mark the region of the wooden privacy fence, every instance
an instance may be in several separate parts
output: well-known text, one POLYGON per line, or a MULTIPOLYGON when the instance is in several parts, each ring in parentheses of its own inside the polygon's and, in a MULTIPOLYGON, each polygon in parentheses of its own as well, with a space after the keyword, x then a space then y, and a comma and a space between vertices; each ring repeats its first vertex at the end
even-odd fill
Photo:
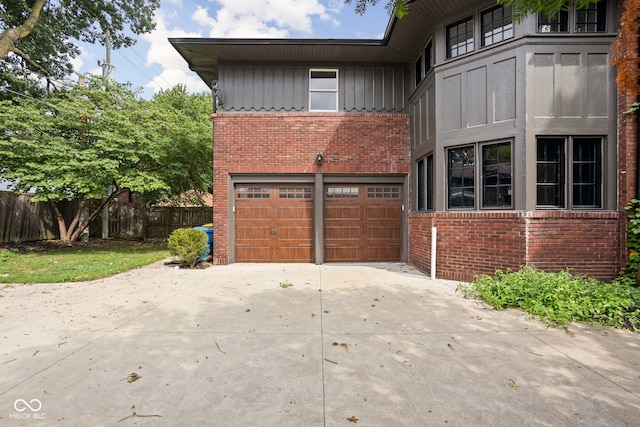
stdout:
MULTIPOLYGON (((143 239, 147 238, 162 239, 167 238, 171 232, 178 228, 189 228, 212 222, 212 208, 186 207, 149 207, 135 203, 112 203, 109 207, 109 237, 125 239, 143 239)), ((59 238, 58 228, 50 206, 44 202, 30 203, 32 195, 24 194, 17 196, 10 192, 0 191, 0 243, 23 241, 49 240, 59 238)), ((68 224, 73 216, 77 208, 77 203, 69 202, 62 205, 61 210, 68 224)), ((101 238, 102 220, 99 215, 90 225, 90 237, 101 238)))
POLYGON ((211 208, 186 207, 148 207, 127 203, 116 203, 109 206, 109 236, 117 238, 145 238, 160 239, 167 238, 176 228, 189 228, 212 222, 213 214, 211 208))
POLYGON ((57 227, 51 208, 48 204, 40 202, 31 204, 30 200, 33 196, 28 194, 24 194, 17 196, 10 192, 1 191, 0 194, 0 242, 13 242, 24 241, 45 240, 58 238, 57 227))

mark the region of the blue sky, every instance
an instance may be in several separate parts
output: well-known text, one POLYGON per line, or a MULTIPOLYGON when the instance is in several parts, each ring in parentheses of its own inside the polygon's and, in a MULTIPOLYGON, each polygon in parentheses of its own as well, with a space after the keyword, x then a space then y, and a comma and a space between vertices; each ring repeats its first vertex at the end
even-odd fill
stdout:
MULTIPOLYGON (((166 40, 171 37, 261 38, 382 38, 390 17, 384 8, 385 0, 375 7, 370 7, 362 17, 354 12, 354 5, 344 4, 343 0, 163 0, 155 16, 156 28, 152 33, 139 36, 134 47, 111 51, 111 63, 115 68, 114 79, 122 83, 129 82, 136 88, 142 88, 142 97, 149 98, 162 89, 168 89, 179 83, 186 85, 188 91, 199 92, 209 90, 195 73, 191 72, 182 58, 166 40)), ((102 74, 97 61, 104 61, 106 55, 104 46, 82 44, 82 54, 74 63, 75 70, 80 73, 102 74)))

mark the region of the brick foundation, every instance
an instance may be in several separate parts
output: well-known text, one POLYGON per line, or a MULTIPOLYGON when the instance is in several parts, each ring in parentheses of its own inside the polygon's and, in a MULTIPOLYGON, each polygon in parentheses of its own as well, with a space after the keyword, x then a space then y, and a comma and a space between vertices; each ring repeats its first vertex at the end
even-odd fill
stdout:
POLYGON ((471 282, 476 276, 486 274, 493 275, 497 269, 506 270, 516 270, 521 266, 530 265, 545 271, 558 271, 569 268, 572 273, 587 275, 607 282, 616 277, 619 271, 620 225, 620 216, 618 212, 479 212, 464 212, 411 213, 409 221, 409 263, 423 271, 431 272, 431 240, 432 226, 437 228, 436 267, 437 278, 471 282))

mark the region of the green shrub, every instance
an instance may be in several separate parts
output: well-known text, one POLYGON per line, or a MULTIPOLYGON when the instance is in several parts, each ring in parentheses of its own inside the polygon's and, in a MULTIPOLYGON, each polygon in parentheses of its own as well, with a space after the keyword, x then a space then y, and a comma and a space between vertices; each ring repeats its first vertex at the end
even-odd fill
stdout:
POLYGON ((481 298, 496 309, 520 308, 529 313, 539 317, 541 321, 549 325, 566 325, 575 321, 640 331, 640 289, 632 286, 620 284, 604 284, 594 279, 571 275, 568 271, 553 273, 539 271, 532 267, 526 267, 517 272, 507 272, 497 271, 495 277, 483 276, 473 283, 459 285, 458 290, 466 296, 481 298))
POLYGON ((209 248, 208 237, 204 231, 190 228, 181 228, 173 231, 168 239, 168 247, 172 254, 179 257, 183 262, 187 263, 190 267, 194 267, 209 248))
POLYGON ((638 286, 637 279, 638 270, 640 262, 640 200, 632 199, 626 207, 628 221, 627 226, 627 263, 616 280, 616 284, 638 286))

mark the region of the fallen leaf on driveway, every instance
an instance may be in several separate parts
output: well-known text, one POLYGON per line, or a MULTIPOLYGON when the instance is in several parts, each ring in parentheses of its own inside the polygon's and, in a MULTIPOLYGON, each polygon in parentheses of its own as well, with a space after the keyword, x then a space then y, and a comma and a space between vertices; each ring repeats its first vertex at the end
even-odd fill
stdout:
POLYGON ((354 416, 350 416, 352 417, 347 418, 347 420, 353 423, 357 423, 358 420, 359 419, 354 416))
POLYGON ((449 343, 447 345, 450 350, 455 352, 455 348, 449 343))

